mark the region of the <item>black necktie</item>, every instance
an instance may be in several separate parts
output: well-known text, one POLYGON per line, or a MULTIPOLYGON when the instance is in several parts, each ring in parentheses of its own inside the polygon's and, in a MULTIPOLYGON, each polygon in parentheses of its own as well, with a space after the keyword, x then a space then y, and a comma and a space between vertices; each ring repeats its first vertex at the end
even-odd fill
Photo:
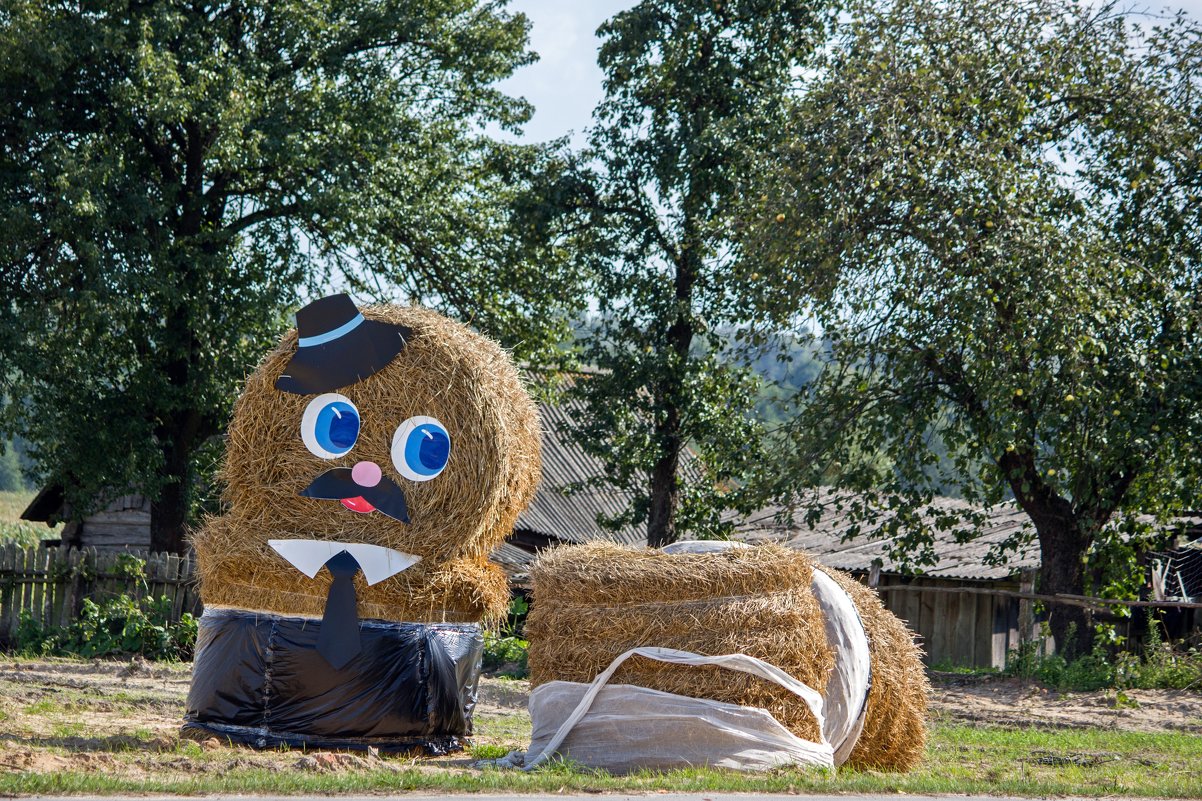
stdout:
POLYGON ((347 551, 342 551, 327 561, 325 565, 333 577, 328 594, 321 626, 317 640, 317 651, 336 669, 340 669, 358 654, 361 650, 357 612, 357 601, 353 580, 360 567, 357 561, 347 551))

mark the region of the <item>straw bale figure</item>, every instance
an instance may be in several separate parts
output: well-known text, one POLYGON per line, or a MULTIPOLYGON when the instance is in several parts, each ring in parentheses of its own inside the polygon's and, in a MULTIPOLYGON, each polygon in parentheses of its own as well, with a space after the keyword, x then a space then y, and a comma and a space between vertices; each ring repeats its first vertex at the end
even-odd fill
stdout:
POLYGON ((502 616, 510 599, 505 575, 487 559, 532 498, 540 475, 540 431, 536 409, 507 354, 495 343, 434 312, 415 307, 379 306, 358 310, 345 294, 315 300, 297 313, 297 324, 251 375, 235 407, 222 474, 227 512, 207 520, 193 538, 204 607, 183 733, 191 737, 223 736, 258 747, 287 746, 419 750, 434 754, 457 750, 470 733, 483 639, 479 622, 502 616))

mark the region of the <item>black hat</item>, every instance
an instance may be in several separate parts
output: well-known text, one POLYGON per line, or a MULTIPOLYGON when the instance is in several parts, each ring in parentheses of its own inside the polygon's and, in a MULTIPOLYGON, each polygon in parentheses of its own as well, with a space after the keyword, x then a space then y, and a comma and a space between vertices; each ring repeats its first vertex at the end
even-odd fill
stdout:
POLYGON ((408 327, 364 318, 346 294, 335 294, 312 302, 297 312, 298 349, 274 386, 281 391, 297 394, 313 394, 327 392, 347 386, 372 375, 388 365, 402 349, 412 333, 408 327))

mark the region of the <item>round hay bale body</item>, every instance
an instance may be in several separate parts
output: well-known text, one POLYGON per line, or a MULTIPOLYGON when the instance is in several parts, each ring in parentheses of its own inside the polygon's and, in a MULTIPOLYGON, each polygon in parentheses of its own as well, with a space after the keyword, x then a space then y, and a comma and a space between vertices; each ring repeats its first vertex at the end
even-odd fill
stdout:
POLYGON ((340 458, 319 459, 306 448, 299 430, 311 396, 279 391, 275 385, 298 348, 298 333, 292 329, 251 375, 235 407, 222 474, 228 513, 208 519, 194 537, 202 599, 207 606, 227 606, 292 615, 322 615, 331 578, 324 569, 310 580, 271 548, 270 539, 308 539, 376 545, 423 557, 420 563, 369 587, 361 574, 355 578, 360 616, 390 621, 471 622, 503 615, 509 598, 503 574, 486 560, 491 550, 508 536, 517 517, 533 497, 540 474, 538 413, 508 355, 494 342, 441 315, 418 307, 378 306, 361 309, 363 318, 405 326, 412 330, 402 351, 379 371, 336 391, 357 408, 361 425, 353 449, 340 458), (363 514, 344 507, 340 501, 309 498, 300 494, 319 474, 332 468, 350 468, 362 461, 371 461, 404 491, 410 520, 407 524, 376 511, 363 514), (449 432, 452 449, 444 471, 429 481, 405 479, 392 462, 392 439, 400 423, 419 415, 437 418, 449 432))
MULTIPOLYGON (((598 543, 553 549, 541 557, 531 571, 534 601, 526 626, 532 686, 555 680, 590 682, 620 654, 636 646, 660 646, 709 655, 743 653, 765 660, 822 692, 835 662, 826 638, 822 613, 811 589, 814 564, 805 554, 773 545, 703 554, 673 554, 598 543)), ((864 729, 848 764, 887 770, 908 770, 920 761, 925 742, 924 715, 928 690, 917 647, 900 621, 881 606, 874 593, 843 573, 825 570, 853 597, 870 639, 873 681, 864 729)), ((784 689, 752 676, 712 667, 699 668, 667 665, 636 657, 621 666, 611 681, 685 695, 763 708, 802 739, 818 740, 818 725, 804 702, 784 689)))

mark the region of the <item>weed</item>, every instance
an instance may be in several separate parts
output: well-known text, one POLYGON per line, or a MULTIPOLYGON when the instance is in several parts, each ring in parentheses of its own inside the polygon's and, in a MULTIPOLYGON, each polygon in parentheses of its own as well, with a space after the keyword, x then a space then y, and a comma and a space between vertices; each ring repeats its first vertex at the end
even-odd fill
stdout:
POLYGON ((84 734, 87 729, 86 725, 80 722, 60 722, 53 725, 50 732, 53 737, 61 739, 70 739, 78 737, 84 734))
POLYGON ((522 636, 525 616, 530 606, 520 595, 511 600, 508 616, 498 635, 485 631, 484 640, 483 669, 510 678, 525 678, 529 676, 528 659, 528 643, 522 636))
POLYGON ((62 711, 60 705, 54 699, 43 699, 30 704, 25 709, 25 713, 32 715, 40 715, 54 714, 62 711))
POLYGON ((480 744, 472 745, 471 752, 473 759, 482 760, 490 760, 503 758, 512 750, 503 745, 489 744, 480 744))
POLYGON ((1088 691, 1102 689, 1194 689, 1202 691, 1202 654, 1197 647, 1178 649, 1160 639, 1154 625, 1141 655, 1124 652, 1113 654, 1100 641, 1092 652, 1070 661, 1057 654, 1047 655, 1042 651, 1041 644, 1033 642, 1024 643, 1009 653, 1004 675, 1036 680, 1043 684, 1067 691, 1088 691))

